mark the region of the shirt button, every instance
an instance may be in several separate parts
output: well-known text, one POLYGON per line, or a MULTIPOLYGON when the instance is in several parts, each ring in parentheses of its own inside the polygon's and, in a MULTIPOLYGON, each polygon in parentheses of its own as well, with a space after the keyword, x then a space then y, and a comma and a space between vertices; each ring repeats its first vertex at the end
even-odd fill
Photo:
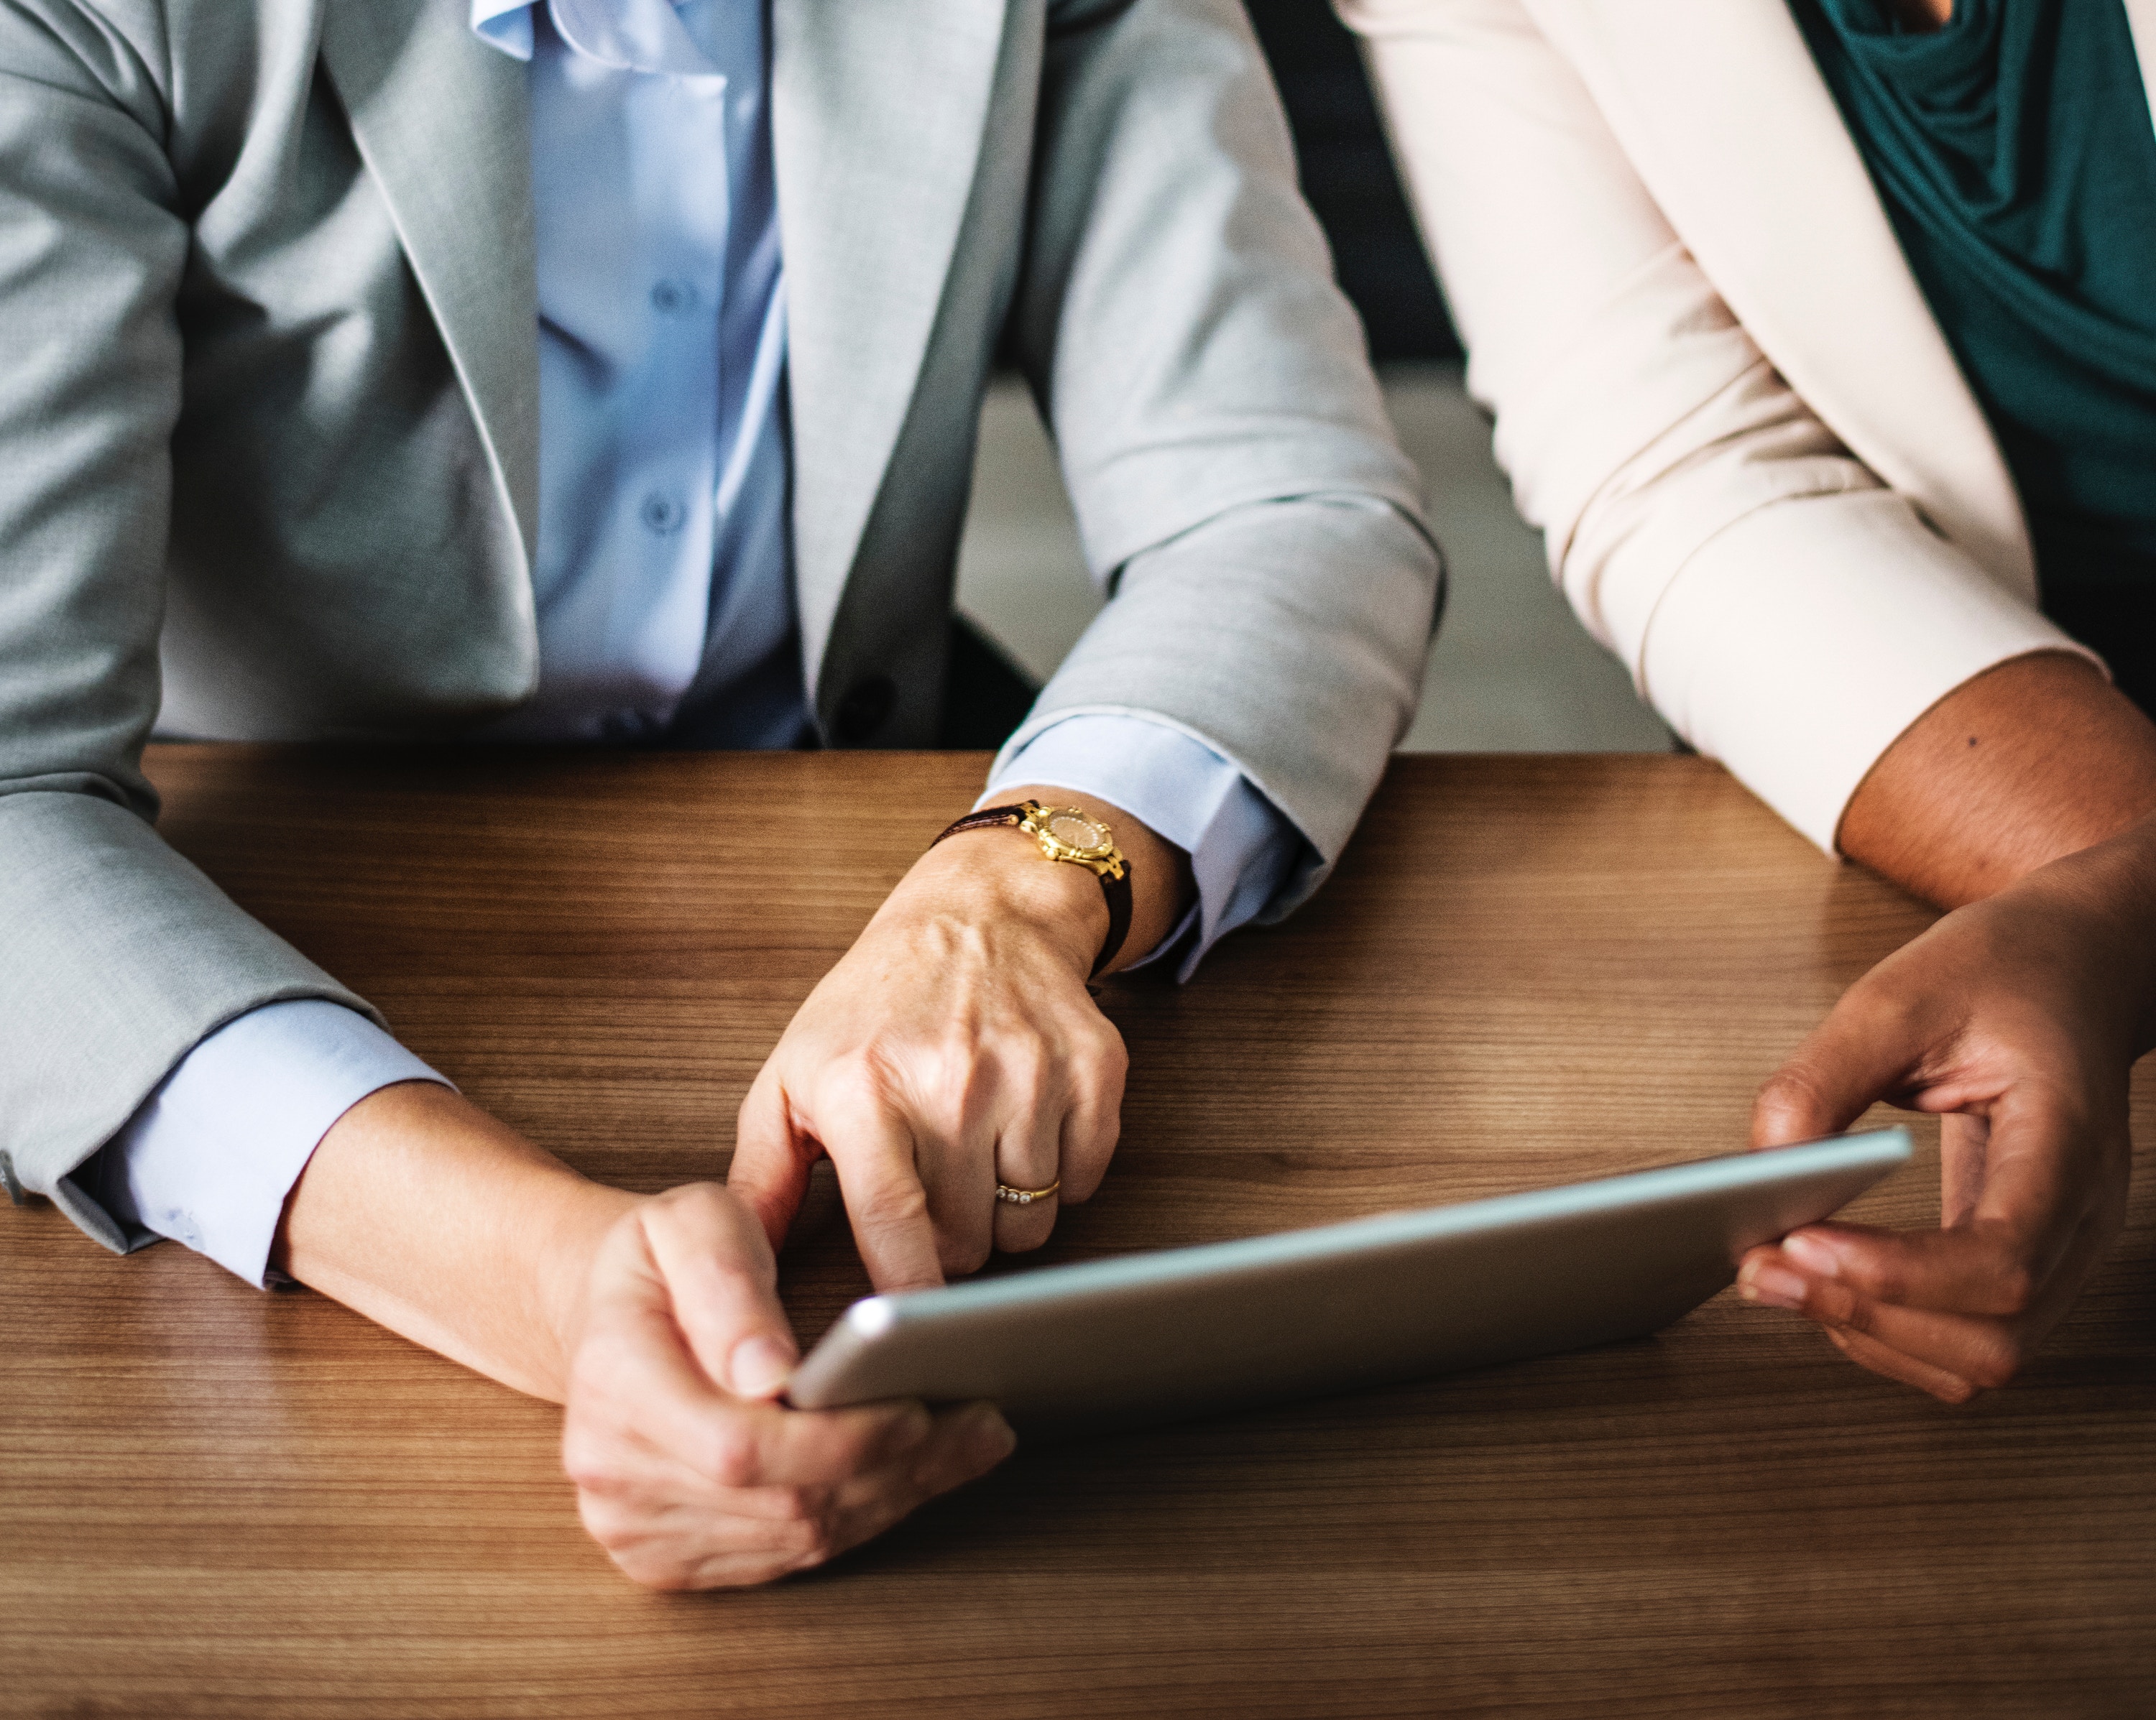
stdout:
POLYGON ((694 307, 696 299, 696 289, 689 283, 675 279, 665 279, 655 284, 650 289, 649 301, 654 309, 663 315, 671 316, 684 314, 694 307))
POLYGON ((677 499, 658 492, 652 492, 644 498, 639 510, 639 520, 645 527, 656 535, 665 535, 677 530, 684 522, 685 510, 677 499))

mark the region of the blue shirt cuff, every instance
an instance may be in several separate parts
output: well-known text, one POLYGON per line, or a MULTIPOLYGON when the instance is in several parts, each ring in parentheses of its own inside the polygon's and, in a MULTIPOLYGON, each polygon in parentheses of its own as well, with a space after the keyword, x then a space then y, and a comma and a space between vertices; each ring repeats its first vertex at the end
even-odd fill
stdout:
POLYGON ((125 1228, 175 1239, 260 1287, 285 1200, 322 1137, 351 1107, 382 1087, 409 1080, 446 1081, 364 1016, 323 999, 268 1004, 235 1019, 196 1044, 100 1154, 87 1189, 125 1228))
POLYGON ((1041 730, 995 775, 977 806, 989 804, 1012 787, 1029 784, 1056 786, 1109 801, 1190 855, 1199 900, 1181 924, 1137 966, 1184 947, 1177 976, 1187 980, 1218 939, 1256 916, 1285 881, 1302 840, 1294 827, 1231 763, 1209 747, 1166 724, 1125 714, 1075 714, 1041 730))

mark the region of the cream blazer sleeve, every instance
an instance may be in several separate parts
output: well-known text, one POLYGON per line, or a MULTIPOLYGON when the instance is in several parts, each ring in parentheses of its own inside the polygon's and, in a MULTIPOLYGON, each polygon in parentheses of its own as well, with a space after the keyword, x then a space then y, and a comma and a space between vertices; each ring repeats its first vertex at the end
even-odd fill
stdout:
POLYGON ((2030 650, 2080 648, 1973 561, 1849 452, 1776 372, 1671 228, 1575 72, 1517 0, 1342 0, 1341 14, 1363 36, 1401 167, 1468 354, 1470 392, 1496 416, 1496 449, 1524 518, 1543 531, 1553 576, 1590 632, 1626 663, 1642 694, 1696 749, 1717 758, 1815 842, 1830 850, 1844 808, 1872 764, 1922 712, 1976 673, 2030 650))

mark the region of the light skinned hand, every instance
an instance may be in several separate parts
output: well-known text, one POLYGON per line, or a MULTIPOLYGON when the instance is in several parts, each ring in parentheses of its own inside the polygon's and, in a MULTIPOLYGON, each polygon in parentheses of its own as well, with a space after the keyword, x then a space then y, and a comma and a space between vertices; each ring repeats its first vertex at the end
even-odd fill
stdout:
POLYGON ((1942 1227, 1897 1232, 1840 1222, 1810 1226, 1748 1254, 1740 1267, 1739 1291, 1753 1301, 1800 1311, 1856 1362, 1953 1403, 2010 1381, 2059 1323, 2106 1255, 2123 1224, 2131 1160, 2128 1098, 2132 1066, 2156 1037, 2156 827, 2148 825, 2036 869, 1999 893, 1957 909, 1864 976, 1757 1097, 1753 1143, 1764 1148, 1842 1132, 1876 1101, 1942 1114, 1942 1227))
MULTIPOLYGON (((1123 1042, 1087 987, 1109 921, 1099 882, 1084 868, 1045 860, 1031 839, 1011 829, 969 831, 929 849, 797 1013, 742 1104, 728 1185, 753 1206, 776 1246, 795 1216, 817 1158, 832 1159, 860 1252, 875 1287, 886 1292, 933 1285, 983 1266, 993 1251, 1038 1248, 1051 1233, 1060 1203, 1085 1201, 1098 1187, 1116 1147, 1127 1059, 1123 1042), (1060 1194, 1024 1206, 998 1200, 996 1185, 1042 1190, 1061 1180, 1060 1194)), ((1131 818, 1082 798, 1043 788, 1013 791, 1105 816, 1132 863, 1136 906, 1122 960, 1141 955, 1169 930, 1188 885, 1188 860, 1131 818)))
POLYGON ((988 1471, 1011 1451, 1014 1436, 993 1407, 981 1403, 932 1414, 917 1402, 891 1402, 834 1411, 793 1410, 777 1400, 797 1356, 794 1341, 775 1293, 775 1261, 760 1223, 725 1188, 702 1183, 639 1201, 616 1221, 597 1251, 570 1349, 562 1454, 585 1527, 629 1578, 656 1589, 699 1589, 762 1582, 819 1564, 880 1533, 925 1502, 988 1471))

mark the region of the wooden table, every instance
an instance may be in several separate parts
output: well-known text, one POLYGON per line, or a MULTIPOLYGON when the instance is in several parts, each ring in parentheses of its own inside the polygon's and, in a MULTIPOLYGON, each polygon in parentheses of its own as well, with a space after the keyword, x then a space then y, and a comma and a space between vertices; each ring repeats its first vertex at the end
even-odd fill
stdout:
MULTIPOLYGON (((1029 1453, 828 1571, 755 1593, 659 1596, 620 1579, 577 1528, 554 1452, 557 1416, 308 1295, 263 1296, 173 1246, 116 1261, 42 1205, 0 1213, 0 1714, 49 1717, 974 1716, 2109 1716, 2156 1712, 2156 1200, 2144 1161, 2127 1241, 2026 1382, 1957 1411, 1859 1373, 1795 1320, 1722 1298, 1656 1339, 1247 1416, 1029 1453)), ((1063 1218, 1050 1259, 1209 1240, 1622 1170, 1739 1145, 1752 1088, 1862 968, 1926 924, 1925 913, 1865 874, 1825 863, 1712 765, 1691 759, 1399 759, 1336 880, 1289 928, 1231 939, 1188 988, 1127 983, 1107 998, 1134 1051, 1122 1149, 1103 1194, 1063 1218)), ((589 1172, 643 1190, 721 1172, 737 1103, 790 1012, 931 833, 970 797, 983 761, 962 755, 393 757, 180 748, 156 754, 169 837, 254 912, 382 1004, 408 1040, 477 1098, 589 1172), (888 863, 850 850, 832 822, 840 803, 890 838, 888 863)), ((788 1303, 810 1339, 864 1283, 827 1191, 787 1265, 788 1303)), ((1862 1203, 1877 1221, 1936 1219, 1930 1159, 1862 1203)))

